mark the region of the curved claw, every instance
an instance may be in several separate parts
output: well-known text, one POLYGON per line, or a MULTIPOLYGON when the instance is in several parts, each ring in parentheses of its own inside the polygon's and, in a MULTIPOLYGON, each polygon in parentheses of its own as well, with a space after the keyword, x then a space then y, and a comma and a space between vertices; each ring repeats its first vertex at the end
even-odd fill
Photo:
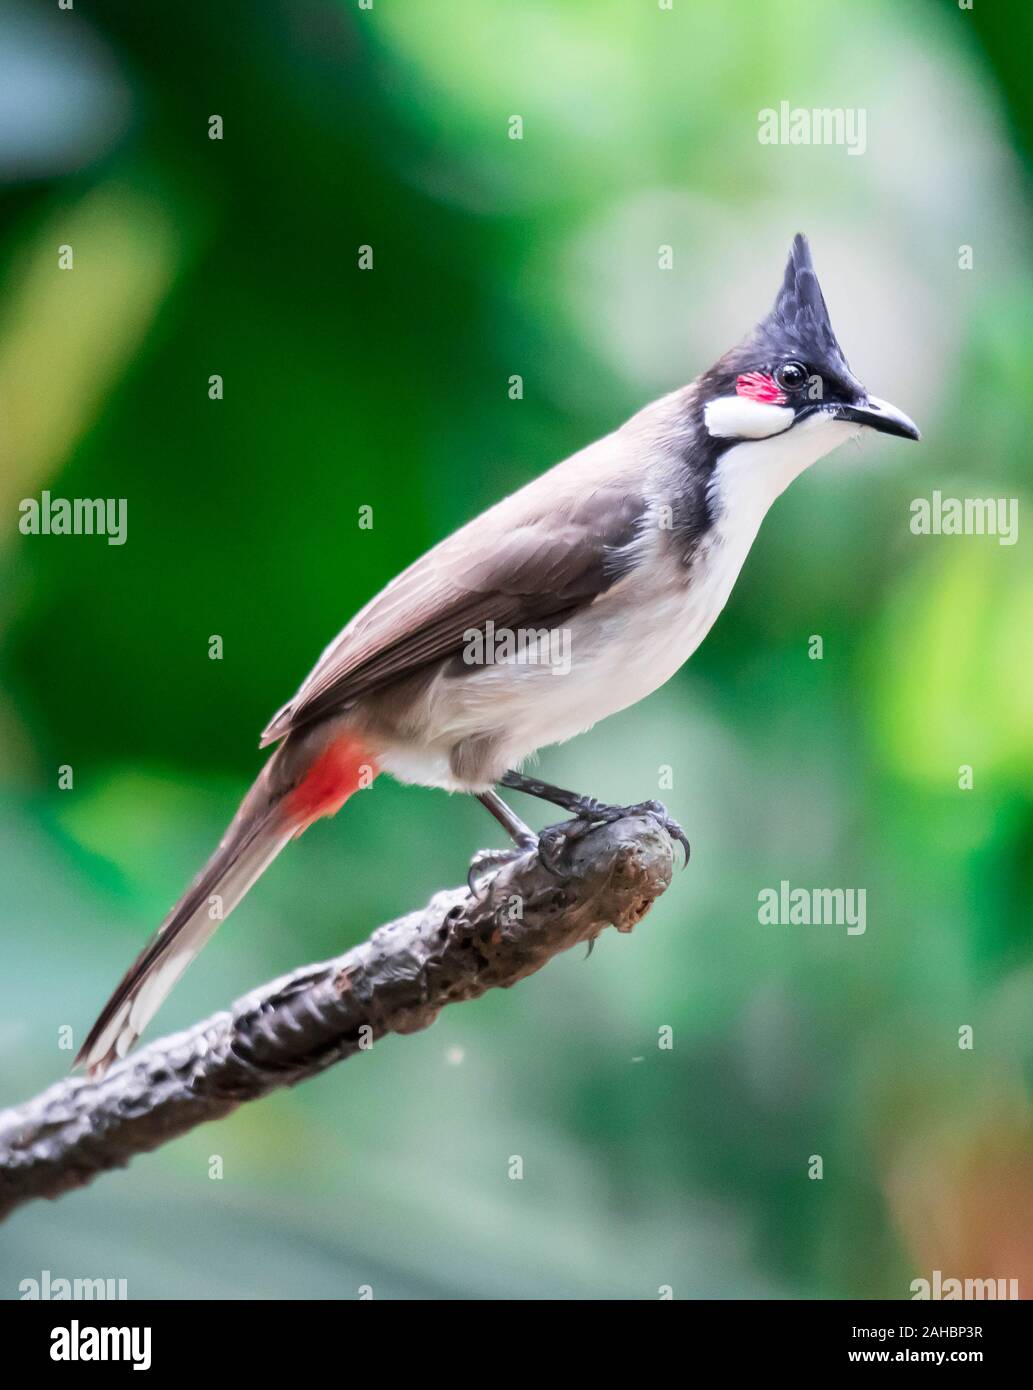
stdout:
POLYGON ((501 866, 510 855, 505 851, 490 851, 484 850, 475 854, 470 863, 467 875, 467 885, 470 892, 474 897, 479 899, 482 895, 480 877, 490 869, 501 866))
POLYGON ((665 831, 671 839, 677 842, 682 846, 684 853, 683 869, 688 867, 691 854, 690 842, 684 830, 679 823, 665 813, 660 819, 665 831))
POLYGON ((558 861, 562 852, 562 844, 557 844, 558 836, 543 834, 539 837, 538 855, 539 861, 546 871, 558 877, 562 872, 562 867, 558 861))
POLYGON ((514 846, 508 849, 490 850, 482 850, 473 856, 468 869, 467 878, 467 886, 471 894, 478 899, 482 898, 481 886, 479 882, 480 876, 493 869, 499 868, 528 853, 534 846, 514 846))
POLYGON ((468 889, 475 898, 482 898, 481 875, 493 869, 499 868, 532 851, 536 852, 543 869, 558 878, 568 877, 570 870, 561 863, 564 852, 569 846, 585 836, 595 825, 610 823, 626 815, 650 815, 658 822, 668 836, 682 846, 684 853, 684 867, 688 866, 691 852, 690 843, 684 829, 669 814, 662 802, 651 800, 627 807, 611 806, 591 798, 584 798, 576 814, 569 820, 542 830, 536 843, 520 844, 504 850, 482 850, 472 858, 467 875, 468 889))
POLYGON ((538 853, 540 863, 550 873, 559 878, 569 877, 571 870, 561 862, 563 854, 568 847, 589 833, 596 821, 594 816, 579 814, 564 822, 545 828, 539 836, 538 853))
POLYGON ((671 839, 678 842, 682 846, 684 853, 684 861, 683 868, 687 868, 690 859, 691 851, 690 843, 685 832, 678 822, 671 817, 662 802, 651 800, 631 809, 653 815, 671 839))
POLYGON ((684 867, 688 866, 691 853, 690 842, 681 825, 671 817, 662 802, 652 800, 626 807, 610 806, 592 799, 587 799, 577 814, 567 821, 543 830, 540 835, 538 851, 540 861, 548 871, 563 878, 568 872, 559 861, 566 846, 585 836, 595 825, 611 823, 627 815, 650 815, 657 821, 668 836, 682 846, 684 853, 684 867))

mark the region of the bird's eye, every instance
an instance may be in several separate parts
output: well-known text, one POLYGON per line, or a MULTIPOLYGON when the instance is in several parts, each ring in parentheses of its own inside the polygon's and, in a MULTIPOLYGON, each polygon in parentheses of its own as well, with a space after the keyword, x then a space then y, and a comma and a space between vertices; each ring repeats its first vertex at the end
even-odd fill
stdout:
POLYGON ((792 391, 800 389, 805 383, 807 379, 807 372, 805 366, 797 361, 789 361, 776 369, 774 373, 775 381, 782 389, 792 391))

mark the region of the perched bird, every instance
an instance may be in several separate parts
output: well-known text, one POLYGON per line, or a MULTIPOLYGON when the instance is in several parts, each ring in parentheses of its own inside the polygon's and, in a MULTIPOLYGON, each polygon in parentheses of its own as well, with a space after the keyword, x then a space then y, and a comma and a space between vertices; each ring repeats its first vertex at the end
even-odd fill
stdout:
MULTIPOLYGON (((78 1058, 96 1075, 129 1050, 187 965, 287 843, 383 772, 410 783, 475 794, 508 831, 519 854, 537 847, 537 837, 496 794, 498 784, 543 798, 571 811, 580 826, 614 818, 621 810, 524 776, 516 768, 538 749, 570 738, 656 690, 693 654, 723 608, 768 508, 791 481, 816 460, 865 428, 917 440, 920 432, 906 414, 870 394, 851 372, 834 334, 805 237, 796 236, 773 309, 748 336, 694 382, 646 406, 614 432, 576 453, 460 529, 406 569, 351 620, 265 731, 260 746, 277 744, 214 854, 126 974, 90 1032, 78 1058)), ((643 803, 664 820, 660 803, 643 803)))

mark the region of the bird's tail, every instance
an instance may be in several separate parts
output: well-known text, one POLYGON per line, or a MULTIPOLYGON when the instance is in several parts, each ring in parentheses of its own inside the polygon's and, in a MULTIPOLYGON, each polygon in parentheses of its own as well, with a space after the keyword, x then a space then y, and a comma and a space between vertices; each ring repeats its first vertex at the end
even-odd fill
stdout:
POLYGON ((376 768, 353 739, 346 735, 313 751, 292 746, 291 739, 277 749, 250 790, 214 854, 129 969, 96 1020, 75 1061, 85 1064, 93 1078, 101 1076, 112 1062, 129 1051, 184 971, 219 926, 291 839, 322 815, 333 814, 361 784, 364 770, 375 776, 376 768))

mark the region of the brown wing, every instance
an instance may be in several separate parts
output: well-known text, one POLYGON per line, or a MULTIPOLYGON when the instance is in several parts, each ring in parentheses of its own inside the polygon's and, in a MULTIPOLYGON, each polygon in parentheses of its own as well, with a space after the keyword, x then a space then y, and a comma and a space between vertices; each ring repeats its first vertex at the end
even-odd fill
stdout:
POLYGON ((350 700, 461 652, 465 633, 492 620, 497 628, 533 627, 559 619, 588 604, 626 573, 632 562, 632 546, 644 506, 641 495, 617 483, 589 486, 585 495, 541 488, 544 478, 483 515, 435 547, 395 579, 359 613, 328 648, 293 700, 274 717, 263 734, 262 746, 345 706, 350 700))

